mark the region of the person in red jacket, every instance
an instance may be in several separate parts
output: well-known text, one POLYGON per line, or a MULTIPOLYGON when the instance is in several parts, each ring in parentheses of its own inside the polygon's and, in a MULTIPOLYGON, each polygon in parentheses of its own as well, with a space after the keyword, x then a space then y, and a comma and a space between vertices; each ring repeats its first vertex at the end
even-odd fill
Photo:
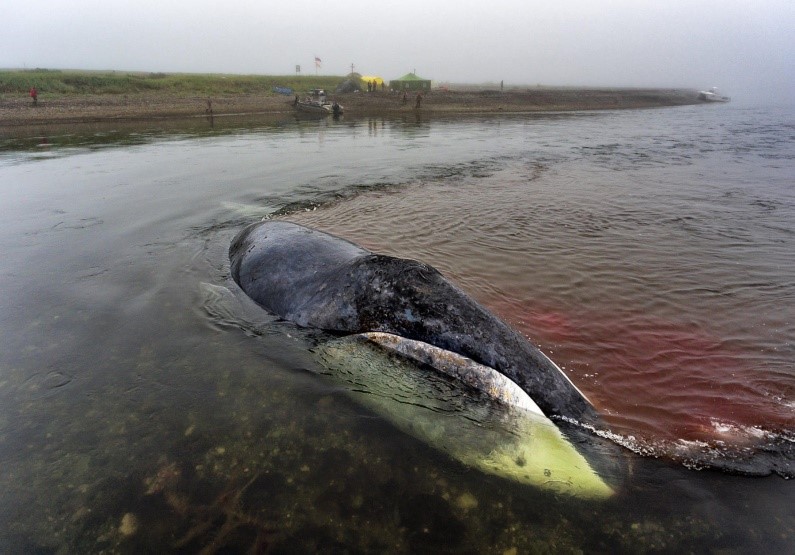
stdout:
POLYGON ((33 105, 36 106, 37 104, 37 98, 38 94, 37 90, 34 85, 30 90, 30 96, 33 100, 33 105))

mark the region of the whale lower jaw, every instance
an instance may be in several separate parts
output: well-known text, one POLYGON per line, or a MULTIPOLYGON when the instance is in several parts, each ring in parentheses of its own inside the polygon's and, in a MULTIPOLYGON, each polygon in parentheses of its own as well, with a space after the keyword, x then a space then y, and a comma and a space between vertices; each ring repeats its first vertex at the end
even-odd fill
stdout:
POLYGON ((348 336, 321 344, 314 350, 320 362, 335 380, 344 384, 350 396, 394 424, 399 429, 446 453, 463 464, 493 475, 563 494, 592 499, 604 499, 615 492, 592 468, 586 459, 519 386, 499 372, 455 353, 421 342, 386 333, 372 332, 348 336))
POLYGON ((544 416, 543 412, 528 394, 509 378, 495 370, 456 353, 416 340, 412 340, 392 334, 380 332, 367 332, 359 335, 369 341, 417 363, 428 365, 440 372, 486 394, 497 402, 544 416))

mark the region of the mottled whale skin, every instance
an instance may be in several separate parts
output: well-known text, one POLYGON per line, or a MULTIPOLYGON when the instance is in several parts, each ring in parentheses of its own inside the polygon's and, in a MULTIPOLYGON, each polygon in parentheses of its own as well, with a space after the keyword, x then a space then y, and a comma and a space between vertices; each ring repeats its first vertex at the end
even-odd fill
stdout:
POLYGON ((270 220, 250 225, 239 233, 230 246, 231 276, 247 295, 268 311, 301 326, 348 334, 383 332, 423 342, 464 356, 498 371, 519 385, 548 417, 561 417, 592 425, 599 420, 595 409, 559 368, 524 337, 447 280, 435 268, 417 261, 376 254, 338 237, 289 222, 270 220))

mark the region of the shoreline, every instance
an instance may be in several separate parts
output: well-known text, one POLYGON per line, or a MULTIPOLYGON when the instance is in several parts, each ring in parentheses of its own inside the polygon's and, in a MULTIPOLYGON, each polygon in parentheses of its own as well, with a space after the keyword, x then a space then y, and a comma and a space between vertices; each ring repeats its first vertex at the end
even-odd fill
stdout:
MULTIPOLYGON (((651 108, 700 104, 697 91, 685 89, 636 89, 540 88, 527 89, 454 91, 434 90, 424 94, 420 109, 415 108, 416 93, 409 93, 407 102, 402 102, 402 94, 389 92, 333 94, 328 95, 344 106, 346 117, 388 116, 412 114, 453 116, 464 115, 509 113, 513 114, 547 112, 651 108)), ((0 127, 34 126, 38 125, 190 118, 201 116, 289 115, 294 113, 291 96, 267 94, 235 94, 210 96, 212 112, 208 112, 208 96, 168 96, 152 92, 128 94, 40 95, 38 105, 34 107, 29 97, 4 95, 0 100, 0 127)))

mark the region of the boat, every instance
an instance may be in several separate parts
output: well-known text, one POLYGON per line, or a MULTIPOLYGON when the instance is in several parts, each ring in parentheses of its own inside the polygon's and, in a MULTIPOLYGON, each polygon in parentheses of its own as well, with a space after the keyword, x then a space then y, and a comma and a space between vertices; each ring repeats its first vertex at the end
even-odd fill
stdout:
POLYGON ((703 101, 710 102, 729 102, 731 97, 724 96, 719 93, 717 87, 713 87, 706 91, 699 91, 699 99, 703 101))
POLYGON ((327 100, 325 91, 322 89, 312 89, 302 101, 297 94, 293 105, 298 112, 311 113, 321 115, 333 115, 337 116, 343 113, 343 107, 335 101, 331 102, 327 100))

